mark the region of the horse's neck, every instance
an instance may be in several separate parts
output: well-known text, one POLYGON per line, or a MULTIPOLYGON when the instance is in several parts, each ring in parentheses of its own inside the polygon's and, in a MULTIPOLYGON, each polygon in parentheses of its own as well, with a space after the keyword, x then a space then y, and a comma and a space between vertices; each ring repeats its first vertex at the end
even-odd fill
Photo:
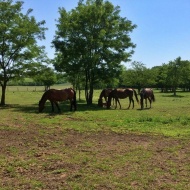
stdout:
POLYGON ((100 99, 102 99, 104 96, 102 92, 101 91, 99 98, 100 99))
POLYGON ((45 103, 48 99, 46 95, 47 94, 44 94, 41 99, 40 102, 44 104, 45 104, 45 103))

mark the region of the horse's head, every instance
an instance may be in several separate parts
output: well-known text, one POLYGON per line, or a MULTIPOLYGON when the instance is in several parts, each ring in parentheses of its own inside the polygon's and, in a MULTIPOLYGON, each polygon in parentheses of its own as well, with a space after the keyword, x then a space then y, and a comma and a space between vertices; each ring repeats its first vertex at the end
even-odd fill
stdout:
POLYGON ((44 103, 43 105, 42 101, 39 101, 39 112, 42 112, 44 108, 44 103))

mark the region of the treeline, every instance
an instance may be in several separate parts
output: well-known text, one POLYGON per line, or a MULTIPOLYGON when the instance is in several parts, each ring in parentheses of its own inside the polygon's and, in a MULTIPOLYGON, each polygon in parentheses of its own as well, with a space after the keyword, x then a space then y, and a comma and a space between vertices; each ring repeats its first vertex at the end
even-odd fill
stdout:
POLYGON ((51 61, 48 57, 44 47, 38 44, 39 40, 45 40, 45 32, 47 29, 45 26, 46 20, 38 21, 31 15, 33 10, 29 8, 26 13, 23 13, 23 1, 4 0, 0 2, 0 31, 1 35, 0 40, 0 74, 1 96, 0 106, 5 106, 6 89, 7 85, 44 85, 46 89, 55 84, 68 81, 80 93, 81 88, 85 90, 85 98, 88 105, 92 104, 94 88, 101 88, 110 87, 114 88, 123 86, 136 88, 151 87, 166 89, 173 88, 174 94, 179 86, 185 90, 189 90, 189 78, 190 74, 189 61, 183 61, 180 57, 175 60, 163 65, 149 69, 145 67, 142 63, 136 62, 132 63, 132 68, 125 68, 121 63, 128 63, 133 53, 136 46, 132 41, 130 35, 137 26, 131 21, 120 15, 120 6, 114 6, 111 2, 102 0, 93 0, 79 1, 77 6, 69 11, 62 7, 58 7, 58 18, 55 23, 56 27, 55 35, 52 41, 52 47, 55 48, 55 56, 51 61), (25 77, 32 79, 26 82, 25 77))
POLYGON ((140 89, 144 87, 150 87, 159 88, 164 92, 170 91, 172 90, 176 95, 176 89, 179 88, 183 89, 185 91, 190 91, 190 61, 186 60, 181 60, 181 57, 179 57, 172 61, 169 61, 169 63, 165 63, 160 66, 156 66, 150 69, 146 68, 142 63, 137 62, 133 62, 132 64, 132 68, 130 69, 125 70, 120 78, 120 85, 129 86, 131 86, 135 88, 140 89))
MULTIPOLYGON (((164 92, 172 91, 175 95, 178 87, 184 91, 190 91, 190 61, 186 60, 181 60, 181 57, 179 57, 174 60, 168 62, 170 63, 165 63, 160 66, 156 66, 151 68, 147 68, 143 63, 139 62, 133 62, 130 68, 122 67, 121 72, 118 76, 107 79, 108 82, 103 81, 99 81, 94 85, 95 89, 112 88, 117 88, 119 87, 124 88, 129 87, 138 89, 140 91, 141 88, 148 87, 157 88, 164 92)), ((32 78, 25 78, 21 80, 15 81, 10 81, 8 86, 15 86, 19 85, 24 86, 40 86, 44 85, 44 82, 48 77, 53 80, 49 83, 50 85, 57 84, 61 84, 69 82, 73 85, 79 90, 84 90, 85 86, 83 80, 79 80, 80 78, 73 80, 74 76, 72 78, 71 76, 67 77, 67 75, 63 74, 59 74, 52 70, 51 73, 49 72, 45 75, 41 75, 41 78, 35 76, 32 78), (50 75, 54 75, 54 77, 50 77, 50 75), (75 82, 75 84, 72 83, 75 82)))

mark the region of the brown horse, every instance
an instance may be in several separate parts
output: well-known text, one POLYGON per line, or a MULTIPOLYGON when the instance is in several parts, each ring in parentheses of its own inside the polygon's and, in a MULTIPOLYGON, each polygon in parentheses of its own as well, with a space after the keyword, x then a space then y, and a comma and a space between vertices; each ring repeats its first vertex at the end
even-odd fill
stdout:
POLYGON ((104 103, 103 102, 103 97, 104 99, 107 104, 107 98, 109 95, 109 93, 113 90, 110 88, 106 88, 108 89, 103 89, 100 94, 98 101, 98 106, 102 107, 106 104, 104 103))
POLYGON ((147 108, 147 100, 148 98, 150 105, 150 109, 151 107, 152 100, 154 102, 155 101, 155 97, 152 89, 150 88, 145 88, 143 89, 142 89, 140 93, 140 96, 141 100, 140 98, 141 109, 145 108, 144 107, 144 102, 143 101, 145 98, 145 102, 147 108))
POLYGON ((61 111, 59 105, 58 106, 58 101, 64 101, 69 100, 70 102, 70 111, 72 111, 72 108, 73 106, 75 111, 76 109, 76 93, 74 89, 70 88, 66 88, 66 89, 59 90, 55 89, 51 89, 46 91, 42 96, 41 100, 39 102, 39 112, 42 112, 44 108, 44 106, 47 100, 49 100, 51 103, 52 108, 52 112, 54 112, 54 104, 55 104, 59 112, 61 111))
POLYGON ((108 97, 107 108, 108 109, 110 108, 111 104, 111 99, 114 98, 115 98, 115 100, 116 104, 115 109, 117 108, 117 102, 119 103, 120 107, 121 110, 121 105, 119 99, 123 99, 129 97, 129 103, 128 110, 130 107, 132 101, 133 105, 133 109, 134 107, 134 102, 133 95, 134 93, 137 103, 139 103, 138 96, 137 98, 137 93, 134 89, 130 88, 126 88, 128 89, 115 89, 111 91, 108 97))

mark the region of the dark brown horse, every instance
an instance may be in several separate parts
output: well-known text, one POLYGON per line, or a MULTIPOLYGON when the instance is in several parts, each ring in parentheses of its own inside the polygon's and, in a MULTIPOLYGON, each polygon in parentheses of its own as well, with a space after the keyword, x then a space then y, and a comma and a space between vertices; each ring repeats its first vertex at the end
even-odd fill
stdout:
POLYGON ((100 94, 98 101, 98 106, 102 107, 106 104, 104 103, 103 102, 103 97, 104 99, 107 104, 107 99, 109 95, 109 93, 113 90, 110 88, 106 88, 108 89, 103 89, 100 94))
POLYGON ((150 105, 150 109, 151 107, 152 100, 154 102, 155 101, 155 97, 152 89, 150 88, 145 88, 141 90, 140 95, 140 99, 141 109, 145 108, 144 107, 144 101, 143 100, 145 99, 146 108, 147 106, 147 100, 148 98, 150 105))
POLYGON ((124 99, 128 97, 129 97, 129 103, 128 110, 130 107, 132 101, 133 105, 133 109, 134 107, 134 102, 133 95, 134 93, 137 103, 139 103, 138 96, 137 98, 137 93, 134 89, 130 88, 126 88, 128 89, 115 89, 111 91, 108 97, 107 108, 108 109, 110 108, 111 104, 111 99, 114 98, 115 98, 115 100, 116 104, 115 109, 117 108, 117 102, 119 103, 120 107, 121 110, 121 105, 119 99, 124 99))
POLYGON ((44 108, 44 106, 47 100, 49 100, 51 103, 52 108, 52 112, 54 112, 54 103, 59 111, 61 111, 59 106, 58 103, 60 101, 64 101, 69 100, 70 102, 70 111, 72 111, 72 108, 73 106, 75 111, 76 109, 76 93, 74 89, 70 88, 66 88, 66 89, 59 90, 55 89, 51 89, 46 91, 42 96, 41 100, 39 102, 39 112, 42 112, 44 108))

